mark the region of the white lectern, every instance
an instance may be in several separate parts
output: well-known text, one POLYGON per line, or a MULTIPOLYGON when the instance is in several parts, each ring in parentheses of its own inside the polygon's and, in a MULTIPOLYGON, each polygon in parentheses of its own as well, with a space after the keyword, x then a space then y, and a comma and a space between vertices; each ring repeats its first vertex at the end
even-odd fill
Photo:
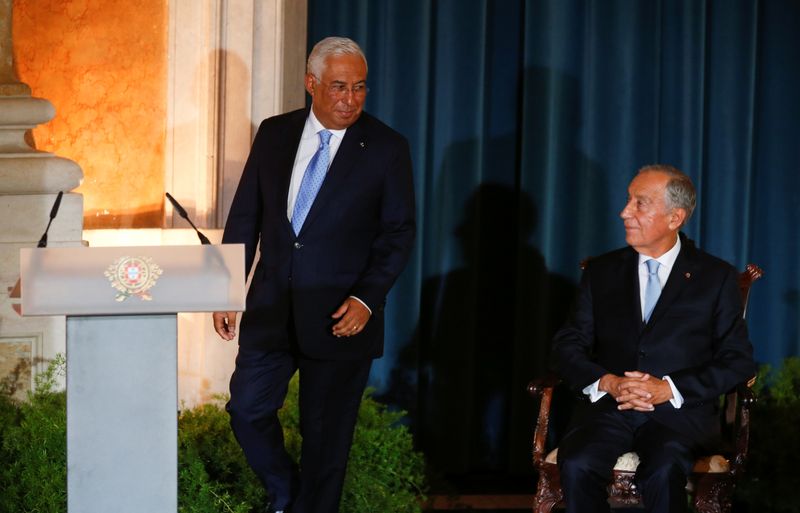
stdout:
POLYGON ((67 453, 68 509, 70 513, 175 513, 177 509, 177 312, 243 311, 245 302, 243 245, 21 249, 22 315, 67 315, 67 453))

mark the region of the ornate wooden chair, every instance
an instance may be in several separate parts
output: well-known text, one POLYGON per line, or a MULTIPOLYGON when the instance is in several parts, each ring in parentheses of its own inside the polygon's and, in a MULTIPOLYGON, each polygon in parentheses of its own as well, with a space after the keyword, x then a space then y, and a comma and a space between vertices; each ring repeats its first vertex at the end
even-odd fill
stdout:
MULTIPOLYGON (((687 484, 687 490, 692 498, 695 509, 700 513, 727 513, 731 511, 731 498, 736 480, 743 472, 748 453, 750 408, 755 399, 750 387, 754 384, 755 378, 741 384, 725 395, 721 414, 722 432, 728 446, 725 453, 703 457, 697 460, 687 484)), ((554 392, 559 382, 554 376, 532 381, 527 388, 531 395, 540 399, 538 417, 533 439, 533 464, 538 471, 538 483, 533 508, 534 513, 548 513, 555 507, 564 507, 564 498, 556 463, 557 448, 548 451, 547 444, 551 419, 551 407, 554 401, 554 392)), ((635 453, 627 453, 619 457, 614 469, 613 479, 609 486, 609 501, 613 509, 640 505, 641 497, 634 480, 638 457, 635 453)), ((746 312, 751 285, 764 274, 755 264, 748 264, 744 272, 739 275, 739 287, 746 312)))

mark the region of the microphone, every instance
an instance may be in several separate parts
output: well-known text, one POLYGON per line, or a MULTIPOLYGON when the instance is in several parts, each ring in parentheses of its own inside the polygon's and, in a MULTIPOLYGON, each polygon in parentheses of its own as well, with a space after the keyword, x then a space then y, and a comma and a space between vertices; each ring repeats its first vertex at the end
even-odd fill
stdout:
POLYGON ((49 217, 49 221, 46 228, 37 245, 37 248, 44 248, 47 246, 48 238, 48 232, 50 227, 53 220, 56 216, 58 212, 63 194, 63 191, 59 191, 56 199, 51 209, 49 217))
POLYGON ((166 192, 166 196, 179 216, 185 219, 195 231, 197 233, 198 237, 202 244, 207 245, 211 244, 210 240, 197 228, 188 216, 186 211, 178 202, 178 201, 171 196, 170 193, 166 192))

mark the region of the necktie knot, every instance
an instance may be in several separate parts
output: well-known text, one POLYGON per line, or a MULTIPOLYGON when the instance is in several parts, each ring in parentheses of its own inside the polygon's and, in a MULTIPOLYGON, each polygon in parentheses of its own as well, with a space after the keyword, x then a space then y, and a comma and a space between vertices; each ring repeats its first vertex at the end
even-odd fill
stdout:
POLYGON ((648 259, 645 263, 647 266, 649 275, 653 275, 657 273, 660 264, 657 260, 653 259, 648 259))
POLYGON ((320 138, 321 142, 322 145, 327 146, 329 143, 332 136, 331 132, 327 130, 321 130, 318 134, 320 138))

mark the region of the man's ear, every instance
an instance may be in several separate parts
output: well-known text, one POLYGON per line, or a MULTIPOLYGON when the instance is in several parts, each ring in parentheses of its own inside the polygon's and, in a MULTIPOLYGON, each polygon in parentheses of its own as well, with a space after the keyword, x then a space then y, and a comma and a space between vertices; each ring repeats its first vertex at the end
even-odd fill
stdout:
POLYGON ((669 225, 670 229, 675 230, 679 229, 684 223, 686 219, 687 215, 686 210, 682 208, 673 208, 670 216, 670 220, 669 225))
POLYGON ((315 79, 314 75, 310 73, 306 73, 304 80, 305 86, 306 91, 313 97, 314 95, 314 91, 315 79))

